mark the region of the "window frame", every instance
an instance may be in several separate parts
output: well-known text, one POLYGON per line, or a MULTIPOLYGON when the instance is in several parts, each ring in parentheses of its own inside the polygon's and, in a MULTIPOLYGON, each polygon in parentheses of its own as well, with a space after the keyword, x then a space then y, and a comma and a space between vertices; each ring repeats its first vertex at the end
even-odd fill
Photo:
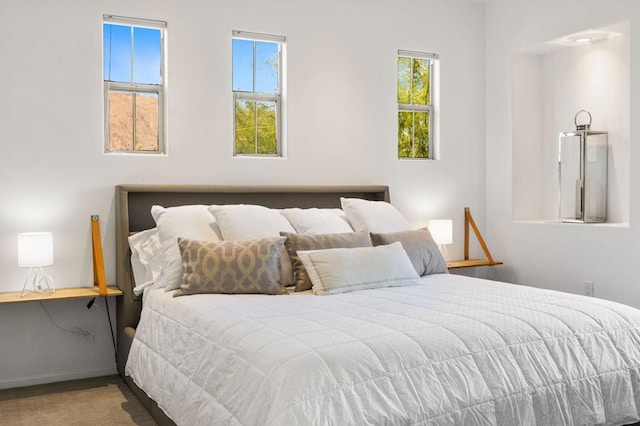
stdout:
MULTIPOLYGON (((396 64, 400 58, 417 59, 429 60, 429 98, 426 105, 398 102, 397 88, 396 91, 396 101, 397 105, 396 120, 397 116, 400 112, 427 112, 429 119, 428 123, 429 128, 427 144, 428 148, 428 157, 415 157, 415 143, 412 144, 412 157, 400 157, 398 154, 398 145, 400 141, 396 137, 396 154, 398 159, 403 160, 433 160, 437 159, 435 144, 435 136, 436 130, 434 127, 436 111, 435 102, 437 95, 437 89, 436 85, 437 81, 437 62, 439 59, 439 55, 435 53, 422 52, 399 49, 396 59, 396 64)), ((415 115, 413 115, 412 136, 412 140, 414 140, 415 130, 415 115)), ((396 66, 396 86, 398 79, 397 64, 396 66)))
MULTIPOLYGON (((232 31, 232 40, 237 39, 253 41, 253 55, 255 64, 256 49, 255 42, 269 42, 276 43, 278 47, 278 89, 277 93, 273 94, 262 92, 255 92, 255 66, 253 72, 254 92, 238 91, 234 90, 232 82, 233 114, 233 157, 260 157, 285 158, 284 151, 283 113, 284 109, 283 105, 284 81, 284 56, 286 37, 273 35, 234 30, 232 31), (275 102, 276 124, 276 153, 272 154, 258 153, 258 146, 257 139, 258 135, 256 130, 254 142, 254 153, 238 153, 236 139, 236 104, 238 100, 252 102, 275 102)), ((232 59, 232 71, 231 78, 233 83, 233 56, 232 59)), ((257 115, 255 123, 257 124, 257 115)))
MULTIPOLYGON (((104 69, 104 62, 102 68, 103 79, 104 113, 104 154, 115 154, 119 153, 130 154, 165 155, 167 151, 166 146, 166 103, 166 36, 167 22, 161 21, 126 17, 111 15, 103 15, 102 25, 109 24, 127 26, 132 28, 144 28, 160 30, 160 68, 161 84, 128 83, 105 80, 104 69), (120 149, 110 149, 110 116, 109 96, 111 92, 129 93, 134 96, 138 94, 156 94, 158 101, 158 150, 135 150, 135 134, 136 102, 132 102, 133 137, 132 144, 134 149, 130 150, 120 149)), ((131 70, 133 79, 134 63, 134 40, 132 36, 131 45, 131 70)), ((104 49, 102 57, 104 61, 104 49)))

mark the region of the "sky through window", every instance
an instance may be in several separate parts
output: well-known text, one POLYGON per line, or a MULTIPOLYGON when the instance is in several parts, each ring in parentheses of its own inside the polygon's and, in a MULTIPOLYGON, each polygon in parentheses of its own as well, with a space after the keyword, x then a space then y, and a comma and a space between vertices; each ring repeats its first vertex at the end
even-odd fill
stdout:
POLYGON ((232 85, 234 91, 261 93, 268 93, 273 94, 278 93, 278 43, 270 42, 258 41, 235 38, 232 41, 232 69, 233 81, 232 85), (255 45, 255 58, 254 55, 254 43, 255 45))
POLYGON ((107 23, 103 23, 104 55, 104 79, 108 81, 144 84, 162 84, 161 65, 161 30, 150 28, 136 27, 107 23))

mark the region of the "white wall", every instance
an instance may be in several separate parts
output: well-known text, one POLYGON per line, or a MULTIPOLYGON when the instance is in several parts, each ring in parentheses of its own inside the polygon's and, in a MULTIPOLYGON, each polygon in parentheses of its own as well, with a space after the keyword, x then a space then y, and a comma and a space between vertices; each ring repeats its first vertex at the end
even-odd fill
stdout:
MULTIPOLYGON (((115 275, 114 185, 124 183, 259 184, 388 184, 394 204, 418 227, 435 218, 454 218, 457 244, 449 248, 453 258, 462 256, 463 207, 470 206, 478 224, 483 228, 485 207, 485 95, 484 5, 476 2, 440 0, 324 0, 152 1, 0 0, 0 81, 4 82, 0 105, 0 171, 0 291, 18 291, 25 271, 17 268, 16 233, 45 229, 54 232, 55 265, 48 269, 59 287, 88 285, 92 282, 89 215, 100 214, 108 281, 113 283, 115 275), (101 20, 103 13, 168 21, 168 157, 103 155, 101 20), (232 99, 230 89, 231 32, 236 29, 287 36, 288 52, 288 159, 232 158, 232 99), (440 162, 396 160, 396 49, 438 52, 441 59, 440 162)), ((37 304, 0 305, 0 388, 116 371, 105 317, 100 318, 93 341, 57 330, 37 304)), ((54 318, 64 327, 90 327, 96 313, 84 309, 85 300, 46 303, 54 318)))
MULTIPOLYGON (((520 0, 493 0, 487 3, 486 39, 487 89, 486 109, 487 171, 487 226, 488 238, 498 257, 506 262, 496 273, 495 278, 521 283, 582 294, 585 281, 594 281, 596 296, 640 307, 640 295, 636 262, 640 255, 639 230, 634 226, 640 218, 638 187, 632 183, 638 181, 639 152, 632 148, 638 137, 640 111, 636 107, 640 99, 639 82, 635 68, 640 58, 638 32, 634 31, 640 20, 640 4, 634 1, 611 0, 542 0, 535 2, 520 0), (513 119, 513 71, 511 64, 513 54, 524 48, 580 31, 599 28, 625 21, 629 22, 630 69, 625 70, 614 79, 598 83, 601 92, 582 100, 591 103, 595 95, 621 109, 619 116, 607 116, 604 110, 593 118, 606 117, 607 123, 599 123, 598 127, 613 132, 610 136, 612 143, 627 142, 626 152, 612 154, 617 170, 612 183, 614 202, 618 204, 613 219, 623 225, 592 225, 528 223, 511 220, 522 216, 522 205, 515 194, 522 185, 518 164, 514 162, 514 133, 526 131, 521 120, 513 119), (608 93, 618 93, 618 99, 607 100, 608 93), (616 89, 622 82, 629 89, 621 91, 616 89)), ((562 91, 562 79, 570 76, 547 75, 556 97, 555 108, 561 108, 564 115, 577 107, 566 99, 573 97, 574 93, 562 91)), ((549 120, 550 126, 542 136, 556 134, 562 125, 549 120)), ((542 64, 539 72, 544 76, 546 67, 559 65, 563 60, 555 64, 542 64)), ((618 58, 624 57, 624 49, 613 48, 618 58)), ((585 76, 576 75, 578 81, 585 76)), ((603 106, 591 104, 595 109, 603 106)), ((545 191, 540 188, 538 196, 545 191)), ((545 60, 560 60, 556 57, 545 60)))

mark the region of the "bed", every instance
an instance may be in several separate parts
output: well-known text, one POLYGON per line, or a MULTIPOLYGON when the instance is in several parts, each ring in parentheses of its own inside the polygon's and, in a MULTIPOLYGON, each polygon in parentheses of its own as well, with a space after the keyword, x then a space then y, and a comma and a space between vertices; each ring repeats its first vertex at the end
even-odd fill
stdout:
POLYGON ((129 235, 156 226, 149 212, 153 204, 172 206, 195 204, 258 204, 273 208, 340 207, 340 196, 389 202, 387 186, 258 187, 222 186, 154 186, 126 185, 116 187, 117 235, 117 281, 124 294, 118 301, 118 369, 160 424, 302 425, 421 424, 633 424, 640 420, 640 311, 613 302, 528 287, 447 274, 423 275, 415 285, 377 288, 323 296, 303 291, 281 296, 208 294, 178 297, 161 289, 147 289, 141 297, 134 296, 128 242, 129 235))

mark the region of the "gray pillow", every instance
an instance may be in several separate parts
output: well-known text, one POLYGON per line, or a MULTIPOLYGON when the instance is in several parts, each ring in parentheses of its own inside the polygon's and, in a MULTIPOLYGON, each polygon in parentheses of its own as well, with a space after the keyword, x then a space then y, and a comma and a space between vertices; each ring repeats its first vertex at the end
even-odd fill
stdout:
POLYGON ((207 242, 178 238, 178 245, 181 253, 183 270, 182 281, 180 288, 173 296, 204 293, 241 294, 269 294, 273 295, 286 294, 286 290, 282 284, 280 263, 281 253, 285 238, 277 237, 245 241, 229 241, 207 242))
POLYGON ((303 291, 312 289, 312 284, 302 262, 297 253, 298 251, 317 250, 336 248, 345 248, 368 247, 372 246, 368 232, 364 232, 321 234, 300 234, 281 232, 280 235, 286 237, 285 246, 292 261, 296 285, 295 291, 303 291))
POLYGON ((416 271, 420 276, 437 273, 448 273, 446 263, 438 247, 427 228, 423 228, 417 230, 386 233, 371 233, 371 239, 374 246, 385 245, 391 244, 395 242, 400 242, 407 253, 416 271))

